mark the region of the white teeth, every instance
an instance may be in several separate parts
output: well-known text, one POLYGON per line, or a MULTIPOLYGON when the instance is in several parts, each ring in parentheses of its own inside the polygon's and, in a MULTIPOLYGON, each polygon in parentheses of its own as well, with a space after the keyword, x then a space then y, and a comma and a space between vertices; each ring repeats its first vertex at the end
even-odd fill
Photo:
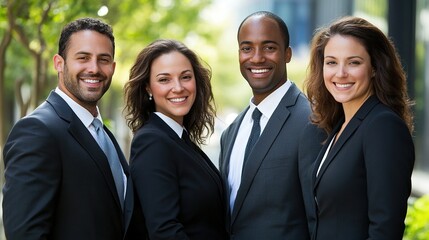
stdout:
POLYGON ((84 82, 89 83, 96 83, 100 82, 100 80, 88 79, 84 79, 84 82))
POLYGON ((269 71, 269 69, 251 69, 251 72, 254 73, 264 73, 269 71))
POLYGON ((347 88, 352 86, 354 84, 344 84, 336 83, 336 86, 342 88, 347 88))
POLYGON ((170 101, 175 102, 181 102, 185 100, 187 98, 173 98, 171 99, 170 100, 170 101))

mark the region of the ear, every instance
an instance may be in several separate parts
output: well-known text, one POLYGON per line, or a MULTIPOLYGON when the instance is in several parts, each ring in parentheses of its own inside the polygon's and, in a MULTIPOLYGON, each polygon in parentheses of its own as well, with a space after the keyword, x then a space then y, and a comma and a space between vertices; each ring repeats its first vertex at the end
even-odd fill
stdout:
POLYGON ((115 72, 116 64, 115 60, 112 65, 113 72, 115 72))
POLYGON ((56 54, 55 54, 53 58, 54 66, 55 68, 58 73, 63 72, 64 66, 64 62, 65 62, 63 58, 60 55, 56 54))
POLYGON ((287 47, 285 50, 285 59, 286 63, 289 63, 291 61, 292 55, 292 51, 291 47, 287 47))

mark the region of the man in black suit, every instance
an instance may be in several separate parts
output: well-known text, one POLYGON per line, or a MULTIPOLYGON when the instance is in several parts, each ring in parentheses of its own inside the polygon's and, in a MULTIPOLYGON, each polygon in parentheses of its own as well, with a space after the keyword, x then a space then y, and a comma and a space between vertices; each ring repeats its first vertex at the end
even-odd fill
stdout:
POLYGON ((222 134, 221 140, 220 169, 223 178, 227 185, 229 201, 230 222, 229 227, 231 239, 257 240, 262 239, 298 239, 302 240, 309 239, 309 228, 306 215, 306 207, 310 208, 308 212, 312 212, 311 201, 306 201, 310 204, 304 204, 304 197, 310 196, 311 173, 311 165, 317 156, 322 142, 322 136, 310 122, 309 116, 311 112, 308 100, 295 84, 288 79, 286 65, 291 60, 292 52, 289 46, 289 33, 286 25, 281 18, 269 12, 262 11, 251 14, 241 23, 238 32, 240 71, 252 89, 253 95, 249 105, 222 134), (245 151, 252 127, 257 120, 252 120, 252 115, 256 108, 261 114, 259 122, 260 136, 246 158, 245 151), (299 139, 303 136, 311 136, 304 139, 301 145, 299 139))
POLYGON ((114 37, 110 26, 96 19, 84 18, 69 23, 62 31, 59 43, 59 51, 53 58, 54 66, 58 74, 58 86, 36 110, 16 123, 11 131, 4 149, 5 173, 6 182, 3 191, 3 216, 5 233, 8 240, 41 239, 82 240, 86 239, 115 240, 124 239, 133 209, 133 195, 130 178, 128 178, 128 165, 118 144, 111 132, 106 127, 99 129, 115 151, 111 154, 105 153, 98 143, 100 139, 92 123, 94 119, 102 120, 97 106, 98 102, 109 87, 115 70, 114 52, 115 48, 114 37))

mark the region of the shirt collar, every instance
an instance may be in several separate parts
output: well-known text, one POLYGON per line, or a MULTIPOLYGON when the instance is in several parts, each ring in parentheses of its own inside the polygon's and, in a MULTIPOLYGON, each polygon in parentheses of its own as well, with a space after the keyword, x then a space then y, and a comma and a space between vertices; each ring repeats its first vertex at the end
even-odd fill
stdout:
POLYGON ((183 126, 182 126, 172 119, 164 114, 160 112, 154 112, 177 134, 180 139, 181 137, 184 129, 183 126))
MULTIPOLYGON (((89 128, 94 118, 92 114, 86 109, 77 103, 71 98, 61 90, 57 87, 55 90, 56 93, 65 100, 72 110, 87 128, 89 128)), ((97 105, 97 117, 102 123, 103 121, 97 105)))
POLYGON ((288 78, 287 81, 269 95, 261 102, 256 106, 252 101, 253 97, 250 100, 249 107, 250 107, 248 111, 253 112, 254 108, 257 107, 264 117, 270 118, 273 113, 283 97, 286 93, 290 87, 292 83, 288 78))

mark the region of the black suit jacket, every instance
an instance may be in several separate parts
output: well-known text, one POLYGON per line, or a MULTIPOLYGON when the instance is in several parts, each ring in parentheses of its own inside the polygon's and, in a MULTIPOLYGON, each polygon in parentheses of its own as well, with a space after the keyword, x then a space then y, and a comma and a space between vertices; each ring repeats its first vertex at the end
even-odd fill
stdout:
POLYGON ((368 99, 351 120, 331 149, 317 177, 316 172, 329 143, 344 121, 340 122, 329 137, 327 143, 322 149, 316 162, 313 174, 314 180, 314 193, 317 200, 317 228, 313 239, 327 240, 346 239, 350 240, 375 239, 398 240, 402 238, 407 207, 407 202, 411 189, 411 177, 414 161, 414 147, 412 138, 405 123, 390 109, 379 101, 376 97, 372 96, 368 99))
MULTIPOLYGON (((18 121, 12 129, 4 147, 5 175, 6 182, 3 191, 3 217, 6 236, 9 240, 38 239, 49 239, 68 240, 85 239, 116 240, 123 239, 133 210, 133 192, 131 187, 127 189, 127 196, 123 215, 119 202, 114 182, 106 156, 88 130, 61 97, 52 91, 47 100, 28 116, 18 121)), ((124 172, 128 175, 128 166, 116 140, 107 128, 105 129, 118 151, 124 172)), ((129 186, 133 183, 129 181, 129 186)))
MULTIPOLYGON (((321 147, 321 139, 317 139, 319 134, 315 128, 309 128, 309 116, 311 112, 307 98, 300 91, 293 83, 273 113, 249 157, 242 174, 241 184, 238 190, 233 210, 228 217, 229 223, 229 230, 231 239, 255 240, 266 239, 310 239, 302 190, 302 183, 309 188, 308 181, 300 182, 302 172, 308 178, 308 168, 315 159, 321 147), (309 146, 305 155, 305 163, 300 167, 299 148, 301 135, 308 130, 313 131, 308 133, 312 137, 301 143, 309 146)), ((246 108, 223 133, 221 139, 220 168, 224 181, 228 186, 228 176, 231 152, 241 123, 247 109, 246 108)))
MULTIPOLYGON (((195 145, 189 146, 160 118, 156 114, 152 113, 147 123, 135 133, 131 147, 130 169, 135 186, 135 192, 140 204, 150 239, 190 239, 219 240, 226 239, 225 216, 226 209, 222 182, 217 169, 205 154, 195 145)), ((142 223, 135 223, 143 227, 142 223)))

